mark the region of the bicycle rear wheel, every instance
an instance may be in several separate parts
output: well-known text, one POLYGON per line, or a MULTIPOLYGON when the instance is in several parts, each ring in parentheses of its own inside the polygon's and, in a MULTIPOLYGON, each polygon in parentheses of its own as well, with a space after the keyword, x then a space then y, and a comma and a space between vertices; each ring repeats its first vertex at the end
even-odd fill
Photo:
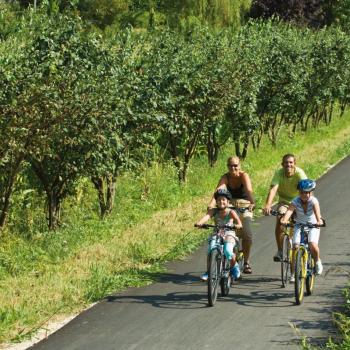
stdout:
POLYGON ((230 265, 226 258, 224 256, 222 267, 223 265, 224 270, 222 272, 222 276, 220 280, 221 291, 221 295, 223 296, 227 296, 229 293, 231 282, 230 269, 230 265))
POLYGON ((211 250, 209 257, 208 283, 208 300, 209 306, 213 306, 215 303, 217 298, 218 290, 218 286, 220 277, 221 269, 221 255, 216 249, 212 251, 211 250))
POLYGON ((282 287, 285 287, 288 281, 288 277, 290 273, 291 259, 290 260, 291 254, 291 242, 289 236, 285 234, 283 238, 282 254, 281 265, 281 275, 282 287))
POLYGON ((305 274, 305 265, 304 256, 305 252, 304 250, 299 248, 297 251, 296 255, 295 266, 295 296, 296 304, 299 305, 302 303, 303 298, 304 294, 305 274))
POLYGON ((306 283, 306 295, 311 295, 313 291, 315 278, 315 262, 310 253, 308 256, 307 270, 306 283))

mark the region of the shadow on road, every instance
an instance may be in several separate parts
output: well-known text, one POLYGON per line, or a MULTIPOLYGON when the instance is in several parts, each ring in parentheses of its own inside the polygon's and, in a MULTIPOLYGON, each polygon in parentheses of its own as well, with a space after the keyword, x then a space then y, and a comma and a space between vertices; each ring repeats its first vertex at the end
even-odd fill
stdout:
POLYGON ((125 303, 146 303, 158 308, 179 309, 192 309, 207 308, 207 296, 204 290, 203 293, 192 293, 178 292, 168 293, 164 295, 145 295, 111 296, 107 297, 106 301, 110 302, 125 303))
MULTIPOLYGON (((123 303, 144 303, 149 304, 153 307, 175 309, 198 309, 207 307, 207 284, 202 282, 195 273, 191 272, 182 275, 170 273, 166 273, 154 277, 158 282, 143 289, 130 289, 129 293, 121 295, 111 295, 105 298, 106 302, 123 303), (178 286, 182 286, 180 292, 178 286), (186 291, 189 287, 190 291, 186 291)), ((280 279, 273 276, 255 276, 244 276, 242 280, 235 283, 231 289, 229 295, 225 297, 221 297, 219 288, 218 303, 227 302, 250 307, 275 307, 282 308, 289 307, 294 304, 294 296, 292 286, 282 289, 280 279)))

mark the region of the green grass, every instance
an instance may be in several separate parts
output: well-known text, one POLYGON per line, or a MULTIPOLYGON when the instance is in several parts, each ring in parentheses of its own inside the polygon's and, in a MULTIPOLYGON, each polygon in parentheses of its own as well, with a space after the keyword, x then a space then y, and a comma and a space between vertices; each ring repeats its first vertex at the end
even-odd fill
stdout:
MULTIPOLYGON (((193 230, 193 222, 202 215, 219 178, 226 170, 226 158, 234 153, 232 145, 228 145, 223 151, 216 167, 210 169, 205 156, 198 156, 191 164, 188 182, 182 185, 178 184, 175 170, 172 165, 155 163, 147 168, 139 169, 139 173, 127 174, 118 180, 115 210, 107 220, 99 221, 96 195, 89 181, 82 181, 76 195, 65 202, 63 208, 64 225, 56 232, 47 231, 41 198, 33 192, 17 193, 14 198, 18 204, 14 206, 10 223, 3 235, 0 250, 0 341, 20 341, 30 336, 48 320, 58 319, 75 312, 113 292, 132 286, 137 286, 151 283, 162 270, 162 264, 166 261, 184 257, 197 248, 207 234, 201 230, 193 230)), ((283 154, 296 153, 300 165, 311 178, 317 178, 331 166, 350 153, 350 113, 344 118, 335 118, 329 127, 324 126, 305 134, 290 138, 287 132, 283 133, 275 149, 265 140, 258 151, 249 150, 248 156, 242 166, 251 176, 258 205, 262 207, 273 171, 278 168, 283 154)))

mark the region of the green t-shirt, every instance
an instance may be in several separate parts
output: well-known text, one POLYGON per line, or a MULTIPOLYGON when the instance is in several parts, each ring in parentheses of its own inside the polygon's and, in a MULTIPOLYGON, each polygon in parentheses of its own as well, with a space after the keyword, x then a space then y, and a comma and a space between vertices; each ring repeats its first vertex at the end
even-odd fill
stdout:
POLYGON ((271 182, 271 186, 278 185, 278 190, 277 192, 279 196, 279 202, 283 202, 290 203, 294 197, 298 196, 299 193, 297 189, 297 185, 300 179, 307 179, 305 172, 300 168, 296 167, 295 172, 292 176, 288 177, 286 176, 283 168, 277 170, 275 173, 271 182))

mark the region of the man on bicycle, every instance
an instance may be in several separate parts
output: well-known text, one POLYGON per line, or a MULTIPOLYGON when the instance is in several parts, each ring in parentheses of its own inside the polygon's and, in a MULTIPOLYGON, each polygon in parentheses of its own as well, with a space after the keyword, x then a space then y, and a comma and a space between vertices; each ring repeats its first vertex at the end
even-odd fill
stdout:
MULTIPOLYGON (((302 168, 296 167, 296 157, 292 154, 285 154, 282 159, 281 168, 276 171, 272 179, 270 188, 263 211, 265 215, 270 215, 273 201, 276 194, 278 194, 279 198, 277 209, 282 215, 286 212, 290 203, 298 194, 297 186, 299 181, 308 178, 302 168)), ((273 258, 275 262, 281 261, 282 255, 283 227, 280 223, 280 218, 276 216, 275 235, 278 250, 273 258)))

